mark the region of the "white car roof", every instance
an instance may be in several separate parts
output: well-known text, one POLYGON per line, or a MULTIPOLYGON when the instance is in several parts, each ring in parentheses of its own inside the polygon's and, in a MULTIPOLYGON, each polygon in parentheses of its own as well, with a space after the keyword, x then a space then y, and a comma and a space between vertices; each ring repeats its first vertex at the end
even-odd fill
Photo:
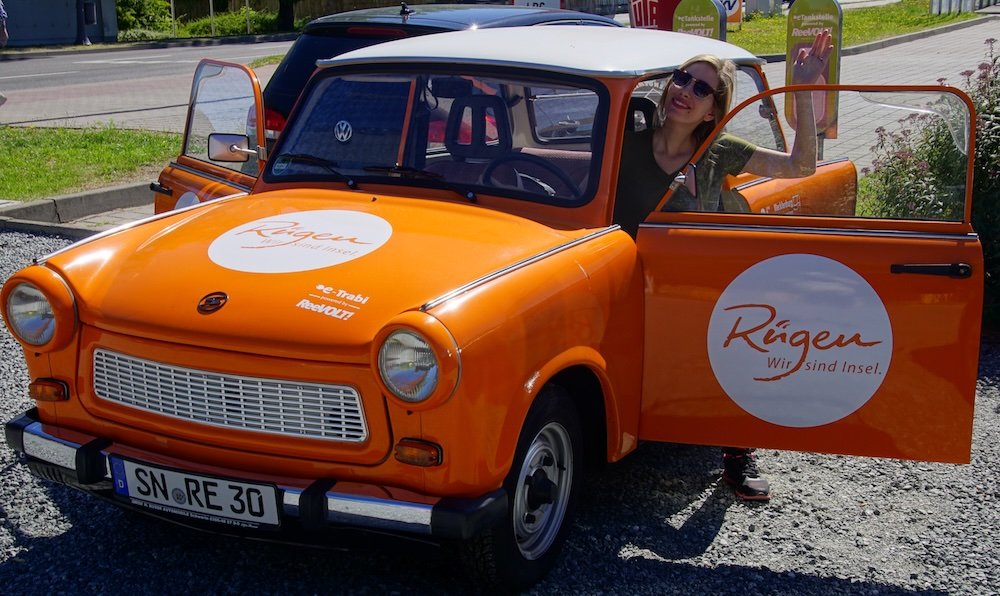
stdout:
POLYGON ((675 32, 641 29, 565 25, 503 28, 457 31, 421 36, 377 44, 342 54, 334 58, 317 61, 319 67, 380 63, 433 63, 518 66, 589 76, 614 77, 632 77, 670 71, 696 54, 712 54, 743 64, 761 63, 765 61, 737 46, 714 39, 675 32))

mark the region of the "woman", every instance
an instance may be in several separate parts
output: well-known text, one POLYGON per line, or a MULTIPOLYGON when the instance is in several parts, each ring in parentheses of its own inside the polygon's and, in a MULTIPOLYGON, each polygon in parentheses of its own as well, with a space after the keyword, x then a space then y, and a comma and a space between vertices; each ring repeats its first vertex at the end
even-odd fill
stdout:
MULTIPOLYGON (((627 135, 623 147, 614 220, 634 237, 640 223, 654 209, 678 174, 688 165, 695 152, 729 110, 735 85, 736 70, 732 62, 710 55, 699 55, 687 61, 674 72, 658 104, 651 128, 627 135)), ((785 153, 757 146, 731 135, 721 134, 696 164, 697 197, 680 187, 666 206, 666 210, 732 211, 745 210, 741 204, 720 192, 725 175, 746 172, 778 178, 806 177, 814 172, 816 159, 816 131, 810 93, 804 92, 797 97, 796 134, 791 152, 785 153)), ((792 84, 814 84, 827 67, 826 63, 832 50, 832 39, 828 30, 815 36, 811 49, 801 49, 793 66, 792 84)))
MULTIPOLYGON (((734 63, 709 55, 699 55, 687 61, 674 72, 657 106, 652 128, 625 136, 613 220, 634 237, 640 223, 656 206, 683 169, 689 179, 692 173, 687 168, 695 152, 729 110, 735 84, 736 69, 734 63)), ((726 134, 719 135, 698 161, 694 173, 695 185, 689 180, 677 187, 664 209, 679 211, 742 211, 746 208, 731 196, 721 192, 724 178, 744 171, 776 178, 793 178, 811 175, 815 170, 817 143, 811 93, 796 93, 796 133, 791 151, 786 153, 756 146, 740 138, 726 134)), ((723 477, 741 499, 765 501, 770 498, 769 483, 759 475, 753 449, 723 447, 723 477)), ((801 49, 793 66, 792 84, 814 84, 826 69, 832 46, 831 32, 825 30, 816 36, 810 49, 801 49)))

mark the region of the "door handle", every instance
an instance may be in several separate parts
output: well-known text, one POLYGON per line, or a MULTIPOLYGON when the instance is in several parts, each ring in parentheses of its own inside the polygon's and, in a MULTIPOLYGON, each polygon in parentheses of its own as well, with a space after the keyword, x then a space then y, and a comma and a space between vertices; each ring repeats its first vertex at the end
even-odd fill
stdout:
POLYGON ((156 181, 150 183, 149 187, 151 191, 163 194, 172 196, 173 192, 171 188, 165 186, 156 181))
POLYGON ((898 274, 907 274, 936 275, 960 278, 969 278, 972 274, 972 269, 971 265, 964 263, 954 263, 946 264, 891 264, 890 269, 891 273, 898 274))

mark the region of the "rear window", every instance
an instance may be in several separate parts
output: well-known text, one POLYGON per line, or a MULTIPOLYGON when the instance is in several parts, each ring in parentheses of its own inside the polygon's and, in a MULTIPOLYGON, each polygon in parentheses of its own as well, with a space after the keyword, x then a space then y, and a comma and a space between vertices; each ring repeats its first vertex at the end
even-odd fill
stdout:
POLYGON ((349 36, 342 30, 329 34, 306 33, 299 37, 274 72, 263 93, 265 106, 275 110, 287 118, 299 95, 315 69, 317 60, 334 57, 343 53, 398 38, 374 35, 356 36, 349 36))

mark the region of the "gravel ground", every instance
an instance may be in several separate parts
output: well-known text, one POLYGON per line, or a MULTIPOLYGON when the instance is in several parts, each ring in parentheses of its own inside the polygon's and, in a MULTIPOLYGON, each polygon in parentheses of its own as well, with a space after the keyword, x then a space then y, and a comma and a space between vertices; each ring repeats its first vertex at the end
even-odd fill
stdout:
MULTIPOLYGON (((980 595, 1000 593, 1000 576, 996 573, 1000 503, 998 424, 1000 420, 1000 346, 986 345, 982 352, 971 465, 962 466, 769 451, 760 453, 761 468, 770 478, 775 495, 770 504, 749 506, 737 502, 718 481, 719 453, 715 448, 651 443, 592 478, 559 565, 532 593, 629 594, 884 594, 939 593, 980 595)), ((259 543, 203 534, 129 514, 72 490, 33 478, 5 445, 0 446, 0 591, 6 594, 149 593, 433 593, 459 594, 473 591, 448 553, 408 543, 344 550, 321 550, 259 543)), ((4 329, 0 334, 0 419, 7 420, 26 408, 27 379, 19 347, 4 329)), ((0 232, 0 280, 32 259, 68 243, 63 239, 0 232)))

